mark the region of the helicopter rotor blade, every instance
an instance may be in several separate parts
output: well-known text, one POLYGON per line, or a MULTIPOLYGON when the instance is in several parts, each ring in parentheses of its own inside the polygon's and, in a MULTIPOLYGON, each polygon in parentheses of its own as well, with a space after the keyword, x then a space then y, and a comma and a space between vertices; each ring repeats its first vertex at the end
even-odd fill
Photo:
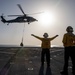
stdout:
POLYGON ((23 10, 20 4, 17 4, 20 9, 24 15, 26 15, 23 10))
POLYGON ((44 13, 45 12, 38 12, 38 13, 26 14, 28 15, 32 15, 44 13))
POLYGON ((22 15, 8 15, 8 17, 12 17, 19 16, 24 16, 22 15))
MULTIPOLYGON (((8 15, 8 17, 12 17, 19 16, 25 16, 23 15, 8 15)), ((27 15, 32 15, 44 13, 45 12, 40 12, 36 13, 28 14, 27 15)), ((2 15, 3 15, 3 14, 2 13, 2 15)), ((25 15, 26 15, 26 14, 25 14, 25 15)))

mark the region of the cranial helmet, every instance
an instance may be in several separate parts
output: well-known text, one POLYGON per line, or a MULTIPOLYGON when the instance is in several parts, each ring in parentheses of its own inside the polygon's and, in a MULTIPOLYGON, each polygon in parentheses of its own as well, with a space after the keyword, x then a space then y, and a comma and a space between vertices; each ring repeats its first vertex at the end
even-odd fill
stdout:
POLYGON ((73 32, 73 28, 70 26, 69 25, 66 29, 67 32, 73 32))
POLYGON ((46 37, 44 36, 48 37, 48 33, 43 33, 45 34, 42 36, 46 37))

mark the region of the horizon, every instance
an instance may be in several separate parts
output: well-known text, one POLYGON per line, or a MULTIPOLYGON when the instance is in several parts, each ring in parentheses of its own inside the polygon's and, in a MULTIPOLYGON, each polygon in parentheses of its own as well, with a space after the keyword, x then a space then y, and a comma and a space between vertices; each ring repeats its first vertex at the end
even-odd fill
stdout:
MULTIPOLYGON (((3 44, 1 45, 0 43, 0 47, 22 47, 20 45, 7 45, 3 44)), ((41 45, 24 45, 23 47, 41 47, 41 45)), ((51 45, 51 47, 64 47, 61 45, 51 45)))

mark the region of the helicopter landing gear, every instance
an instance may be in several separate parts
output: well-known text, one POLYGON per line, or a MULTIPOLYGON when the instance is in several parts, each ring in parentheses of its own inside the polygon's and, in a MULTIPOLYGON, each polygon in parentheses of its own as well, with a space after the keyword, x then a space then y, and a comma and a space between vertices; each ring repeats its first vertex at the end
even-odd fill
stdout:
POLYGON ((30 22, 27 23, 30 24, 30 22))
POLYGON ((9 25, 9 24, 10 23, 6 24, 9 25))

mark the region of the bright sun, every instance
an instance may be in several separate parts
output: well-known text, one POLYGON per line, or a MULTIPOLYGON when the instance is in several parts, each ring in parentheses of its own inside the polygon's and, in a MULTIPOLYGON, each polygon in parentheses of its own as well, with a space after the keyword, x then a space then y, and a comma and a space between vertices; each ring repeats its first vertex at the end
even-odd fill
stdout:
POLYGON ((47 26, 47 25, 52 24, 54 23, 55 19, 54 15, 52 14, 54 13, 45 12, 41 14, 39 19, 40 23, 47 26))

